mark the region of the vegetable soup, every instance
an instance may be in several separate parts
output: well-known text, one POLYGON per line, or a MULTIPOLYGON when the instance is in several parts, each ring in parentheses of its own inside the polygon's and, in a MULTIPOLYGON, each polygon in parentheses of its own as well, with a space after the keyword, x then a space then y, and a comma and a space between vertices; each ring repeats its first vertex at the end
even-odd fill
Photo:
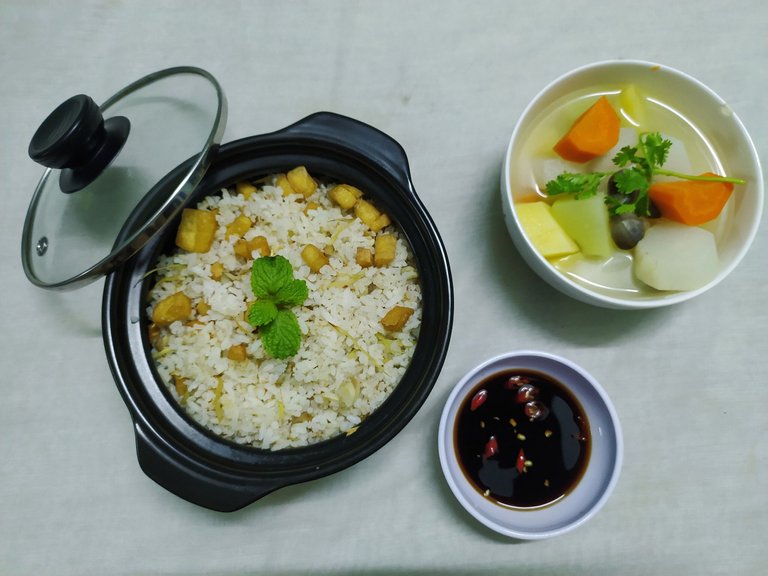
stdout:
POLYGON ((613 297, 655 296, 661 291, 693 290, 708 283, 719 271, 717 247, 732 219, 733 201, 745 182, 727 176, 727 169, 711 142, 684 113, 631 84, 616 86, 604 86, 573 93, 549 106, 529 124, 530 128, 511 160, 510 185, 517 215, 524 232, 536 249, 562 274, 587 287, 613 297))

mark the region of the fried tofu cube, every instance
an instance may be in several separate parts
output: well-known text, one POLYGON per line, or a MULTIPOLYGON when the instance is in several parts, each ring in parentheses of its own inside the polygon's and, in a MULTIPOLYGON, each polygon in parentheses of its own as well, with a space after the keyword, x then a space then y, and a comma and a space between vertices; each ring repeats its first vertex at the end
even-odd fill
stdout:
POLYGON ((225 236, 228 238, 232 236, 243 237, 246 232, 250 229, 253 223, 247 216, 241 214, 235 218, 233 222, 228 225, 227 224, 225 236))
POLYGON ((342 209, 348 210, 353 208, 358 201, 363 195, 362 191, 355 187, 345 184, 339 184, 341 185, 334 186, 328 193, 329 198, 342 209))
POLYGON ((224 265, 220 262, 214 262, 211 266, 211 278, 217 281, 221 279, 223 275, 224 271, 224 265))
POLYGON ((210 249, 213 242, 217 226, 216 217, 213 212, 189 208, 187 208, 182 211, 181 221, 176 236, 175 242, 178 247, 189 252, 204 253, 210 249))
POLYGON ((239 258, 246 260, 251 257, 251 250, 249 249, 248 242, 241 238, 236 241, 233 247, 235 255, 239 258))
POLYGON ((268 241, 266 237, 260 235, 253 238, 247 241, 249 252, 252 254, 254 251, 258 252, 262 256, 270 256, 271 250, 268 241))
POLYGON ((320 271, 321 268, 329 263, 328 257, 318 248, 311 243, 304 247, 301 253, 302 258, 312 271, 316 273, 320 271))
POLYGON ((289 171, 286 175, 288 181, 295 192, 301 194, 306 198, 307 198, 313 194, 317 188, 317 183, 310 175, 304 166, 299 166, 289 171))
POLYGON ((242 195, 247 201, 253 193, 257 191, 257 187, 248 182, 243 181, 241 182, 237 182, 235 186, 236 193, 242 195))
POLYGON ((371 250, 367 248, 358 247, 356 251, 355 259, 358 265, 362 267, 370 267, 373 263, 373 254, 371 250))
POLYGON ((380 211, 371 203, 360 198, 354 206, 356 216, 368 226, 373 231, 377 232, 389 225, 391 221, 387 214, 380 211))
POLYGON ((374 265, 377 267, 382 267, 387 265, 395 259, 397 241, 395 236, 391 234, 379 234, 376 238, 374 244, 374 265))
POLYGON ((364 223, 369 227, 373 226, 377 219, 381 216, 381 212, 371 203, 360 198, 354 207, 355 215, 364 223))
POLYGON ((226 357, 231 360, 241 362, 247 360, 247 349, 245 344, 238 344, 230 347, 226 352, 226 357))
POLYGON ((182 292, 177 292, 165 298, 157 303, 152 313, 152 321, 157 325, 162 327, 167 326, 176 321, 185 321, 190 319, 192 315, 192 307, 190 298, 182 292))
POLYGON ((306 205, 303 211, 303 212, 306 216, 311 211, 316 210, 320 208, 320 204, 316 202, 312 201, 309 201, 306 205))
POLYGON ((381 230, 392 223, 389 217, 386 213, 381 213, 379 217, 375 220, 371 226, 371 230, 377 232, 381 230))
POLYGON ((275 185, 281 189, 284 196, 288 196, 293 194, 297 194, 298 192, 294 190, 288 179, 286 174, 282 173, 276 176, 275 185))
POLYGON ((400 331, 414 312, 413 308, 402 306, 395 306, 385 314, 385 316, 381 319, 381 323, 386 330, 391 331, 400 331))

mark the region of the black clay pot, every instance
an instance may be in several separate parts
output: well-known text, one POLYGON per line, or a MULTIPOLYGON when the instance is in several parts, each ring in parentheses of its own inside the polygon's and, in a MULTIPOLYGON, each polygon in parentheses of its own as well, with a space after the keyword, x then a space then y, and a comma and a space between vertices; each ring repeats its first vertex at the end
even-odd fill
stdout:
MULTIPOLYGON (((303 165, 311 172, 357 186, 397 223, 413 249, 422 284, 423 302, 422 324, 413 359, 402 379, 384 403, 362 423, 354 434, 341 436, 307 447, 270 451, 245 447, 215 436, 189 419, 164 387, 151 359, 145 308, 151 280, 147 276, 160 254, 171 250, 178 221, 172 220, 139 251, 107 276, 103 301, 103 335, 109 363, 117 384, 134 421, 139 463, 147 475, 166 489, 195 504, 219 511, 234 511, 279 488, 329 475, 352 465, 375 452, 397 434, 420 409, 436 381, 448 349, 453 317, 453 293, 448 258, 436 227, 414 191, 404 150, 391 138, 368 125, 333 113, 316 113, 280 131, 231 142, 220 147, 213 162, 189 200, 191 204, 243 179, 251 179, 303 165)), ((150 215, 155 213, 168 194, 154 193, 175 184, 186 168, 182 166, 159 183, 136 209, 120 234, 128 239, 150 215)))

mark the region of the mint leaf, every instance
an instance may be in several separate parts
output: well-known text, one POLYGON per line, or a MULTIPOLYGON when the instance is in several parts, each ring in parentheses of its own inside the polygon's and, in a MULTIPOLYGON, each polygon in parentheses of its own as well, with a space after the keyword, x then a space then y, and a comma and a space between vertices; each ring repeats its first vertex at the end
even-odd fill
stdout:
POLYGON ((575 194, 576 199, 584 199, 593 196, 596 192, 601 180, 608 174, 599 172, 585 173, 577 173, 563 172, 554 179, 546 183, 545 187, 548 196, 564 194, 575 194))
POLYGON ((262 342, 267 353, 277 359, 283 359, 295 355, 298 351, 301 340, 301 331, 296 316, 289 310, 279 310, 274 320, 261 329, 262 342))
POLYGON ((254 295, 260 298, 270 297, 276 294, 282 286, 291 281, 293 274, 292 266, 288 260, 282 256, 269 256, 258 258, 253 262, 251 276, 251 284, 254 295))
POLYGON ((252 304, 248 312, 248 322, 255 327, 263 326, 273 321, 276 317, 278 313, 278 308, 272 300, 268 299, 261 299, 252 304))
POLYGON ((293 279, 293 270, 289 261, 283 256, 260 257, 252 263, 251 286, 257 299, 248 310, 248 322, 259 329, 265 351, 271 356, 278 359, 284 359, 297 353, 301 342, 301 333, 296 315, 286 307, 303 304, 308 296, 308 288, 305 280, 293 279))
POLYGON ((292 279, 280 288, 275 295, 275 303, 279 305, 302 305, 308 296, 308 288, 306 282, 303 280, 292 279))

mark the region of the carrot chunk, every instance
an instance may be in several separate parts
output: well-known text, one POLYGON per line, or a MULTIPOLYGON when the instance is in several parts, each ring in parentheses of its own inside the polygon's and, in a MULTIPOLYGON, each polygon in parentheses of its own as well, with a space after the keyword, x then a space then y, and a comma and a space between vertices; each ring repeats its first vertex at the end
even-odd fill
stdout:
POLYGON ((606 97, 602 96, 577 119, 569 130, 554 147, 555 152, 567 161, 583 163, 602 155, 609 151, 619 141, 620 119, 606 97))
MULTIPOLYGON (((656 205, 663 216, 674 221, 693 226, 698 226, 714 219, 719 215, 729 198, 733 190, 733 184, 728 182, 708 181, 681 180, 677 181, 661 182, 652 184, 649 190, 649 198, 656 205)), ((711 173, 705 173, 701 176, 716 176, 711 173)))

